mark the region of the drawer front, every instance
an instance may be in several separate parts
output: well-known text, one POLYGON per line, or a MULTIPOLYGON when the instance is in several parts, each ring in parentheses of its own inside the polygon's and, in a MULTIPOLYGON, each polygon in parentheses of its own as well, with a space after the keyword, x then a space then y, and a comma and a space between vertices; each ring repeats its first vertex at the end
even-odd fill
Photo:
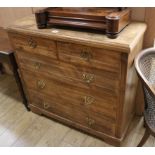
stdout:
POLYGON ((54 41, 38 37, 31 36, 25 35, 23 35, 11 33, 10 36, 13 43, 13 45, 15 49, 15 50, 20 52, 21 51, 32 53, 37 53, 35 54, 47 56, 51 58, 57 59, 56 44, 54 41))
POLYGON ((68 79, 69 78, 71 79, 69 83, 69 84, 76 85, 78 84, 79 87, 93 90, 94 89, 98 88, 106 93, 117 95, 118 95, 120 87, 120 81, 116 74, 112 72, 93 68, 85 67, 81 67, 78 65, 74 65, 68 64, 61 62, 55 62, 50 60, 46 58, 46 59, 42 57, 41 58, 35 55, 30 55, 26 53, 22 52, 17 52, 16 54, 19 60, 19 65, 21 69, 28 69, 37 73, 42 73, 46 75, 50 75, 53 78, 57 78, 58 76, 60 80, 61 79, 64 77, 68 79))
POLYGON ((82 110, 78 107, 74 106, 69 103, 62 101, 64 100, 59 100, 59 101, 49 97, 47 95, 39 94, 38 93, 38 92, 32 90, 30 91, 29 89, 30 95, 30 104, 45 110, 46 111, 50 112, 72 121, 74 122, 95 130, 101 132, 103 132, 107 134, 114 135, 115 133, 115 124, 108 121, 104 119, 97 114, 96 113, 88 112, 87 113, 82 110))
POLYGON ((120 71, 120 66, 121 66, 120 62, 121 57, 120 53, 117 53, 112 51, 108 51, 103 49, 90 47, 85 46, 81 45, 68 43, 62 42, 57 42, 57 46, 59 54, 59 59, 64 61, 67 62, 83 65, 87 66, 91 66, 97 68, 103 69, 109 71, 111 71, 118 74, 119 77, 120 71))
POLYGON ((69 103, 74 106, 76 106, 86 111, 92 111, 99 114, 103 117, 108 121, 115 122, 116 114, 116 107, 118 99, 118 98, 115 97, 111 95, 103 95, 103 93, 97 89, 96 91, 90 91, 86 89, 81 89, 77 87, 67 84, 66 84, 59 80, 55 80, 51 79, 39 74, 35 74, 31 72, 26 71, 22 71, 22 74, 24 78, 24 80, 28 90, 34 90, 40 93, 50 96, 55 99, 58 100, 68 103, 69 103))

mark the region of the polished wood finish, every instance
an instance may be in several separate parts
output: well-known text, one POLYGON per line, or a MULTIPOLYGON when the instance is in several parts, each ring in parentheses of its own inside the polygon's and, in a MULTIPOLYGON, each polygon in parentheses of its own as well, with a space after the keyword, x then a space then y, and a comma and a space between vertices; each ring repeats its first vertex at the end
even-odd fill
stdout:
MULTIPOLYGON (((0 10, 0 27, 6 28, 7 27, 11 24, 16 20, 33 14, 37 11, 45 8, 41 7, 2 7, 0 10)), ((145 15, 145 8, 138 7, 129 8, 131 9, 131 20, 138 21, 144 21, 145 15)))
POLYGON ((111 8, 97 7, 99 8, 92 7, 94 8, 88 7, 90 8, 84 7, 85 8, 59 7, 55 7, 51 8, 46 8, 39 10, 35 11, 36 23, 39 29, 45 28, 51 26, 59 26, 63 27, 66 26, 76 28, 82 28, 96 30, 105 31, 108 37, 112 38, 116 38, 119 33, 123 29, 129 24, 130 20, 130 10, 126 8, 114 8, 116 7, 111 8))
POLYGON ((85 32, 79 32, 71 30, 55 29, 46 29, 38 30, 36 26, 34 17, 29 17, 16 22, 13 26, 11 26, 8 30, 12 45, 15 50, 16 59, 20 69, 21 78, 26 91, 29 102, 29 106, 32 111, 41 115, 42 114, 66 124, 98 137, 108 142, 118 146, 124 138, 135 111, 135 99, 137 84, 137 77, 133 65, 134 58, 141 49, 142 47, 143 36, 147 26, 143 23, 133 23, 121 32, 119 37, 113 41, 102 34, 98 34, 85 32), (31 42, 27 41, 31 37, 31 42))

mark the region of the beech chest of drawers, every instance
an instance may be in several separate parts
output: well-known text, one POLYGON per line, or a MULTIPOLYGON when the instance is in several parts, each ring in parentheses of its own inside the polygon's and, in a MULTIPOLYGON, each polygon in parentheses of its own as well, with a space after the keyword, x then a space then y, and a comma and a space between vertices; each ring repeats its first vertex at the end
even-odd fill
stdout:
POLYGON ((108 39, 105 35, 92 33, 69 30, 50 28, 52 29, 37 29, 35 22, 34 17, 28 17, 13 23, 15 24, 8 28, 8 33, 15 52, 16 59, 19 66, 19 70, 26 94, 29 102, 29 106, 32 112, 45 115, 63 123, 81 130, 85 132, 98 137, 106 141, 119 146, 124 137, 128 127, 134 115, 135 109, 135 98, 138 79, 136 75, 133 63, 136 54, 141 50, 143 41, 143 36, 147 26, 143 23, 132 23, 122 31, 117 39, 108 39))

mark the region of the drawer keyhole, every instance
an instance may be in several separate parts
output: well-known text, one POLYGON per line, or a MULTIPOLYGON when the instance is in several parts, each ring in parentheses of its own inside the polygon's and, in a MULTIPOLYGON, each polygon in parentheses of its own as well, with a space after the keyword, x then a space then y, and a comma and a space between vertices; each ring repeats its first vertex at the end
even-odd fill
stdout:
POLYGON ((48 103, 44 102, 43 105, 44 109, 48 109, 50 106, 48 103))
POLYGON ((86 119, 89 126, 91 127, 95 124, 95 120, 92 119, 88 117, 86 119))
POLYGON ((86 61, 90 61, 90 60, 92 57, 92 55, 90 51, 88 51, 82 50, 81 52, 81 56, 80 54, 81 58, 82 58, 86 60, 86 61))

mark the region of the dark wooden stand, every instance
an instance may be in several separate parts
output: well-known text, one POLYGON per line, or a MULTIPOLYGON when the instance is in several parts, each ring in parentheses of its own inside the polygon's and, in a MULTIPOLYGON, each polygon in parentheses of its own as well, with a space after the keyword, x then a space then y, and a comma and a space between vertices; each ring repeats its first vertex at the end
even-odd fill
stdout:
MULTIPOLYGON (((18 72, 18 67, 16 62, 15 59, 14 55, 12 51, 0 51, 0 58, 3 59, 7 59, 7 60, 10 64, 11 69, 15 78, 18 88, 22 98, 23 103, 28 111, 29 111, 29 110, 26 97, 24 92, 20 78, 18 72)), ((0 63, 0 74, 3 74, 4 73, 2 63, 0 63)))
POLYGON ((8 36, 6 32, 3 28, 0 28, 0 37, 1 35, 0 42, 0 74, 3 74, 4 72, 2 62, 6 62, 10 65, 9 66, 12 71, 16 81, 19 91, 23 101, 23 103, 25 106, 28 111, 29 109, 27 103, 27 101, 23 88, 20 77, 19 76, 18 71, 18 67, 14 56, 14 52, 13 51, 10 43, 9 40, 8 36))
POLYGON ((105 32, 106 35, 110 38, 116 38, 121 31, 129 24, 130 20, 130 10, 126 8, 66 8, 62 8, 58 7, 56 8, 48 8, 40 10, 38 10, 35 14, 37 26, 40 29, 53 26, 66 27, 80 28, 90 30, 95 30, 105 32))

